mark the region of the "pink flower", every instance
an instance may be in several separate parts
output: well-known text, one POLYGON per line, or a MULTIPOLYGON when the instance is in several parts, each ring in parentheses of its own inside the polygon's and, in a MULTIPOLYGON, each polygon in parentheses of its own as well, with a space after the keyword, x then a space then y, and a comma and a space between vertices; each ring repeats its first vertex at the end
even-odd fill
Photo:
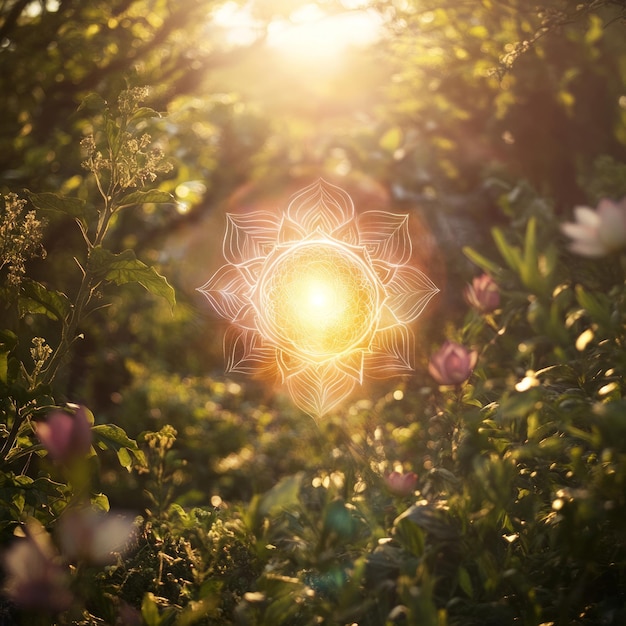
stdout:
POLYGON ((500 295, 498 286, 492 278, 485 273, 480 276, 474 277, 471 285, 467 285, 464 292, 465 298, 469 305, 481 312, 487 313, 495 310, 500 304, 500 295))
POLYGON ((134 525, 132 519, 124 516, 107 513, 90 508, 80 508, 65 511, 62 517, 58 528, 60 545, 64 555, 72 560, 83 560, 90 563, 103 564, 112 562, 115 558, 115 553, 121 552, 129 540, 134 525))
POLYGON ((4 590, 8 597, 19 606, 39 610, 62 611, 68 608, 72 601, 72 597, 68 587, 67 571, 61 565, 59 556, 54 549, 50 537, 41 524, 33 519, 29 519, 24 529, 25 538, 17 540, 3 555, 3 563, 6 576, 4 590))
POLYGON ((468 379, 477 361, 477 352, 469 350, 463 346, 453 341, 447 340, 431 357, 428 368, 431 375, 440 385, 459 385, 468 379))
POLYGON ((91 425, 86 413, 85 408, 81 405, 73 416, 64 411, 55 411, 48 415, 46 421, 35 423, 35 433, 53 460, 64 463, 85 455, 90 451, 92 438, 91 425))
POLYGON ((387 488, 392 494, 403 497, 412 494, 415 490, 418 478, 418 477, 414 472, 402 473, 395 471, 393 471, 385 477, 385 481, 387 488))
POLYGON ((589 257, 602 257, 626 247, 626 197, 619 202, 614 202, 608 199, 600 200, 596 211, 588 207, 579 206, 574 209, 576 222, 569 222, 561 225, 561 231, 573 240, 569 248, 574 253, 589 257))

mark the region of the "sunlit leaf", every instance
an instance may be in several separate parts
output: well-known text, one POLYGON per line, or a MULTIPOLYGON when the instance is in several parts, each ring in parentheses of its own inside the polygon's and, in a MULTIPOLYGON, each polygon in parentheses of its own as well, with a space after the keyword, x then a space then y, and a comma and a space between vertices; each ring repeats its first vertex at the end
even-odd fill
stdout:
POLYGON ((146 290, 155 295, 165 298, 172 308, 176 302, 174 289, 169 284, 166 278, 160 275, 153 266, 148 266, 136 258, 133 250, 127 250, 118 254, 114 254, 100 246, 91 250, 89 258, 89 267, 94 274, 99 275, 104 279, 119 285, 136 282, 142 285, 146 290))
POLYGON ((73 197, 68 197, 58 194, 50 192, 39 193, 35 193, 25 190, 26 194, 33 205, 37 208, 43 211, 51 211, 65 214, 80 219, 85 217, 86 207, 86 202, 81 199, 73 197))
POLYGON ((20 316, 22 317, 28 314, 41 314, 45 315, 51 319, 59 321, 65 319, 71 309, 71 304, 66 295, 60 292, 48 289, 43 285, 34 281, 26 280, 22 282, 20 296, 18 301, 18 305, 20 316))
POLYGON ((174 197, 170 193, 154 189, 152 190, 137 190, 125 195, 117 200, 116 207, 121 208, 148 203, 169 203, 174 202, 174 197))
POLYGON ((275 515, 283 510, 288 509, 298 504, 300 491, 304 475, 300 472, 292 476, 288 476, 280 480, 278 483, 262 496, 259 505, 259 511, 262 516, 275 515))

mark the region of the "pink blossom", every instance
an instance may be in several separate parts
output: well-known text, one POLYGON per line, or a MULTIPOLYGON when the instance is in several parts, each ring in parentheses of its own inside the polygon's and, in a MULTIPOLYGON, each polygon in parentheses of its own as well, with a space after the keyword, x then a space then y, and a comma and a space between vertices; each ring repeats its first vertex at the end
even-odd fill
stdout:
POLYGON ((602 257, 626 247, 626 197, 619 202, 614 202, 608 199, 604 199, 600 201, 596 210, 583 206, 579 206, 574 209, 576 222, 569 222, 561 225, 562 232, 572 239, 570 250, 579 255, 590 257, 602 257))
POLYGON ((487 274, 483 274, 473 278, 472 285, 467 285, 464 292, 465 298, 469 305, 481 312, 487 313, 495 310, 500 304, 500 295, 498 286, 494 280, 487 274))
POLYGON ((403 497, 412 494, 415 490, 418 478, 418 476, 413 472, 404 473, 393 471, 384 477, 387 488, 392 494, 403 497))
POLYGON ((447 340, 431 357, 428 368, 431 375, 440 385, 459 385, 468 379, 477 361, 477 352, 469 350, 463 346, 453 341, 447 340))
POLYGON ((64 463, 87 454, 91 447, 92 435, 90 422, 87 417, 85 409, 82 405, 73 416, 64 411, 54 411, 47 416, 46 421, 35 423, 35 431, 38 438, 46 449, 53 460, 64 463))
POLYGON ((62 567, 59 556, 52 544, 50 537, 41 524, 32 518, 27 521, 24 531, 25 537, 16 541, 3 555, 3 563, 6 576, 4 590, 8 597, 19 606, 39 610, 62 611, 68 608, 72 601, 72 597, 68 587, 67 571, 62 567))
POLYGON ((115 553, 122 551, 130 538, 133 527, 133 520, 125 516, 105 512, 86 507, 66 510, 61 518, 58 530, 59 542, 64 555, 72 560, 82 560, 90 563, 105 564, 113 561, 115 553))

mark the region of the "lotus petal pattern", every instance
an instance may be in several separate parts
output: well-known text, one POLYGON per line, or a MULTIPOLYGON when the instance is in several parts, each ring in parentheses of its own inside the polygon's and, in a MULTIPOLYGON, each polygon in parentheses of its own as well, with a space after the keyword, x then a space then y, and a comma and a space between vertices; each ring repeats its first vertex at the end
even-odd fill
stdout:
POLYGON ((351 197, 340 188, 321 179, 293 196, 283 216, 267 212, 252 212, 245 215, 228 214, 223 250, 226 263, 198 290, 205 295, 216 312, 231 323, 223 339, 227 371, 262 376, 280 376, 296 405, 314 417, 323 415, 344 400, 363 379, 364 374, 379 379, 413 371, 413 335, 408 325, 418 317, 438 289, 423 272, 407 264, 412 255, 407 216, 380 211, 369 211, 356 215, 351 197))

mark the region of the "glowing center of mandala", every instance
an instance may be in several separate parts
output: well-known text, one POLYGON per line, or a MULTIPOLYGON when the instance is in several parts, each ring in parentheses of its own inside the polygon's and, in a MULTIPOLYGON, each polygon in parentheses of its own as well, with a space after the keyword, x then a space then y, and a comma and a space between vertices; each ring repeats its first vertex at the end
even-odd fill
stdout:
POLYGON ((377 279, 364 260, 352 251, 331 241, 312 241, 299 243, 277 254, 266 266, 259 287, 265 334, 283 349, 321 361, 364 346, 375 330, 380 299, 377 279))

